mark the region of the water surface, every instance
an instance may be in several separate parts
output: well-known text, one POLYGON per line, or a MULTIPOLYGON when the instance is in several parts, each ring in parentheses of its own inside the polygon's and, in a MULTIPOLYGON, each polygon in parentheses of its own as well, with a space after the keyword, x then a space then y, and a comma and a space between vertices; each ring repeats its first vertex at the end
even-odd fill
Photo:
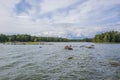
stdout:
POLYGON ((53 43, 53 45, 4 45, 0 44, 0 80, 119 80, 120 78, 120 66, 111 66, 109 63, 112 61, 120 61, 120 44, 104 44, 86 43, 53 43), (96 45, 94 49, 90 49, 83 47, 80 48, 81 44, 82 45, 88 46, 92 44, 96 45), (64 50, 64 46, 66 45, 72 45, 73 49, 74 50, 64 50), (70 57, 72 57, 72 59, 67 59, 70 57), (38 48, 41 46, 43 48, 38 48))

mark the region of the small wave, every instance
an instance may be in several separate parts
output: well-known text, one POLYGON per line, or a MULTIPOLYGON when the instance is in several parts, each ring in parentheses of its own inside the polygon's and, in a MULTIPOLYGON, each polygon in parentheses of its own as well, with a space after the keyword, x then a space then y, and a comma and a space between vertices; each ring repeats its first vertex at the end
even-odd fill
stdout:
POLYGON ((17 66, 19 66, 17 65, 21 62, 17 61, 15 62, 13 62, 8 64, 1 67, 0 66, 0 70, 3 70, 13 68, 17 66))
POLYGON ((24 65, 20 68, 24 68, 33 67, 36 65, 33 63, 28 63, 24 65))

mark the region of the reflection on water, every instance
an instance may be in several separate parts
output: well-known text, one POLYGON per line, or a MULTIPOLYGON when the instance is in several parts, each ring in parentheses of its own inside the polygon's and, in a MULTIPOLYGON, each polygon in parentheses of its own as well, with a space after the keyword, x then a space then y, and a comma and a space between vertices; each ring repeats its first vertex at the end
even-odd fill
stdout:
POLYGON ((0 45, 0 80, 119 80, 120 78, 120 64, 119 66, 120 58, 120 44, 94 44, 95 46, 95 48, 93 49, 89 49, 84 47, 80 47, 81 45, 85 45, 88 46, 94 43, 53 43, 55 44, 53 45, 41 45, 41 48, 39 48, 39 45, 0 45), (73 49, 74 50, 64 50, 64 46, 66 45, 72 45, 73 49), (113 66, 109 63, 115 64, 117 66, 113 66), (116 62, 115 61, 119 63, 113 63, 111 62, 116 62))

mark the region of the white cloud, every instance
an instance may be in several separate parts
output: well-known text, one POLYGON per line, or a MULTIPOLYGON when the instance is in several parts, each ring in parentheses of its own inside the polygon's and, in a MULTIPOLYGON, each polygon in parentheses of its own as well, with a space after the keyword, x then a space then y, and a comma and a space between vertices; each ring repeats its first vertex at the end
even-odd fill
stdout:
POLYGON ((44 1, 40 4, 41 8, 41 12, 44 13, 56 10, 62 8, 67 7, 72 4, 76 2, 78 0, 42 0, 44 1))
POLYGON ((80 5, 75 5, 77 6, 69 11, 69 14, 66 15, 68 16, 65 16, 60 13, 57 13, 59 14, 53 16, 53 21, 57 22, 58 23, 65 22, 70 23, 68 22, 75 23, 80 23, 82 25, 89 25, 89 23, 93 23, 94 24, 98 22, 98 23, 100 22, 104 22, 103 20, 109 21, 109 19, 115 18, 120 15, 120 14, 119 10, 118 12, 114 11, 108 12, 109 10, 115 7, 116 7, 116 5, 120 4, 120 1, 118 0, 99 0, 99 3, 98 0, 89 0, 80 5))
POLYGON ((20 14, 19 15, 15 14, 14 9, 17 2, 18 4, 18 0, 1 0, 0 3, 0 17, 1 15, 0 22, 0 32, 3 33, 25 33, 38 35, 47 36, 71 37, 91 37, 95 35, 96 33, 111 30, 115 30, 113 29, 120 31, 120 26, 118 25, 117 26, 115 24, 118 24, 120 23, 120 21, 115 21, 115 23, 109 23, 109 20, 113 19, 118 17, 120 13, 116 11, 112 11, 109 13, 105 12, 115 7, 120 4, 120 1, 118 0, 99 0, 99 3, 98 0, 87 0, 82 3, 77 4, 75 5, 76 2, 79 2, 79 0, 44 0, 41 2, 37 1, 39 0, 32 1, 34 0, 27 0, 28 3, 32 5, 32 8, 26 13, 24 12, 20 14), (60 12, 59 9, 65 9, 64 11, 60 12), (50 18, 46 17, 50 14, 48 13, 51 13, 50 18), (106 24, 109 25, 115 25, 115 26, 107 26, 106 28, 106 24), (72 4, 73 8, 69 9, 69 5, 70 7, 72 4), (102 27, 100 23, 104 23, 102 27), (108 23, 105 23, 106 20, 108 23), (42 18, 40 17, 41 15, 42 17, 42 18))

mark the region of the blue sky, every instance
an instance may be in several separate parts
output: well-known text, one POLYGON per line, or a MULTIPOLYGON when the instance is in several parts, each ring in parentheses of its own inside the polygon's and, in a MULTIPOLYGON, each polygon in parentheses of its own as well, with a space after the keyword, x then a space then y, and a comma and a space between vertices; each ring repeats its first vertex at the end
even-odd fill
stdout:
POLYGON ((1 15, 0 22, 0 31, 1 33, 10 34, 25 33, 34 35, 47 36, 54 36, 72 38, 76 38, 93 37, 95 34, 107 31, 114 30, 120 31, 120 1, 118 0, 1 0, 0 3, 0 17, 1 15))

